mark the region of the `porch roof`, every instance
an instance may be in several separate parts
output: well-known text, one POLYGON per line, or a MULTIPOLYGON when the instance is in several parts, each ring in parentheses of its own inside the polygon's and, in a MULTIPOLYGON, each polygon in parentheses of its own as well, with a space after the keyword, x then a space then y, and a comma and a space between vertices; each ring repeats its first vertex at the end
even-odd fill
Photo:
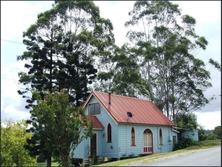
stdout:
POLYGON ((104 127, 101 122, 100 122, 96 116, 87 115, 87 117, 89 121, 93 121, 93 129, 102 130, 104 129, 104 127))

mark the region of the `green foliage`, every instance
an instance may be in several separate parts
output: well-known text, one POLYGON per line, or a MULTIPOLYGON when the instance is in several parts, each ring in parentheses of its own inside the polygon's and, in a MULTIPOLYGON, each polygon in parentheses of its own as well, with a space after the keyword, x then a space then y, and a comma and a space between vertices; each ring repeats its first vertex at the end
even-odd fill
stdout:
POLYGON ((19 82, 25 85, 31 84, 25 91, 17 91, 27 99, 28 106, 27 104, 26 108, 30 108, 35 100, 35 98, 26 96, 29 91, 38 91, 43 99, 44 95, 44 91, 48 90, 51 91, 55 86, 59 89, 68 89, 70 101, 77 106, 80 106, 80 101, 84 101, 88 95, 88 85, 94 81, 97 71, 95 63, 95 59, 104 55, 105 51, 114 41, 114 36, 112 33, 113 27, 111 21, 100 17, 98 7, 92 2, 88 1, 84 2, 80 1, 58 1, 53 5, 52 9, 39 14, 36 23, 30 26, 23 35, 24 38, 23 43, 27 46, 27 50, 21 55, 16 58, 20 61, 27 60, 30 62, 25 64, 25 68, 29 69, 27 73, 19 73, 19 82))
POLYGON ((221 126, 217 126, 217 127, 214 128, 216 129, 212 130, 214 131, 208 134, 207 135, 207 140, 210 140, 221 139, 221 126))
POLYGON ((128 158, 132 158, 135 157, 134 153, 132 153, 128 155, 130 157, 128 158))
MULTIPOLYGON (((66 89, 69 95, 69 103, 79 107, 83 101, 88 97, 88 87, 95 79, 97 72, 95 61, 98 57, 103 55, 107 47, 113 44, 114 36, 112 33, 113 27, 111 21, 100 17, 99 9, 92 1, 55 1, 55 3, 50 10, 43 12, 39 14, 35 23, 31 25, 23 34, 23 42, 27 50, 17 57, 17 61, 25 61, 25 67, 28 72, 19 72, 19 82, 28 87, 24 90, 18 90, 18 92, 27 102, 26 108, 31 110, 34 105, 37 98, 33 93, 31 97, 27 94, 36 91, 43 101, 46 91, 52 92, 55 87, 59 90, 66 89)), ((39 138, 43 134, 39 134, 45 126, 36 131, 36 129, 30 129, 30 131, 34 132, 34 136, 26 147, 28 148, 33 156, 43 153, 47 160, 47 166, 50 166, 53 147, 47 140, 47 133, 45 139, 39 138)), ((32 119, 36 119, 36 116, 32 116, 32 119)), ((55 155, 59 155, 58 151, 55 155)), ((32 121, 36 122, 36 120, 31 120, 32 121)))
POLYGON ((217 139, 217 135, 213 133, 209 133, 207 136, 207 140, 213 140, 217 139))
POLYGON ((205 133, 205 129, 201 126, 199 126, 198 129, 198 135, 199 141, 202 141, 206 140, 207 137, 205 133))
POLYGON ((99 163, 99 156, 97 155, 93 155, 91 165, 98 165, 99 163))
POLYGON ((70 152, 75 150, 75 149, 81 141, 91 135, 92 125, 88 120, 84 113, 83 107, 77 107, 69 105, 69 97, 66 91, 59 91, 54 90, 53 93, 47 93, 44 100, 39 99, 36 106, 31 111, 31 117, 33 126, 38 134, 40 139, 45 145, 44 149, 49 150, 53 153, 57 153, 57 156, 59 156, 59 160, 62 166, 69 166, 71 162, 69 156, 70 156, 70 152))
POLYGON ((211 64, 217 69, 220 71, 221 71, 221 66, 218 62, 213 60, 214 59, 210 59, 209 62, 211 64))
MULTIPOLYGON (((174 120, 175 115, 180 112, 188 112, 192 110, 199 109, 210 101, 204 96, 203 91, 213 85, 209 82, 210 74, 205 68, 205 64, 202 60, 195 58, 193 54, 195 50, 206 49, 208 42, 204 37, 198 36, 195 32, 195 20, 192 16, 186 15, 182 16, 178 5, 168 1, 136 1, 132 11, 128 13, 132 18, 124 24, 126 26, 135 30, 128 30, 127 36, 130 42, 126 44, 128 47, 125 53, 130 60, 136 62, 138 67, 135 71, 139 68, 140 79, 135 79, 140 82, 130 82, 130 87, 134 87, 138 88, 137 95, 142 95, 152 100, 159 108, 167 113, 168 118, 172 117, 174 120), (178 22, 178 18, 181 18, 182 22, 178 22), (134 29, 136 25, 140 28, 134 29), (141 86, 136 86, 137 83, 141 86)), ((192 129, 196 127, 188 127, 192 129)))
POLYGON ((33 166, 36 162, 36 158, 34 158, 30 157, 29 152, 29 151, 24 148, 24 145, 27 144, 27 139, 29 139, 32 137, 32 133, 28 133, 26 132, 27 124, 23 121, 17 122, 13 122, 9 120, 6 120, 5 123, 7 125, 3 126, 1 123, 1 166, 33 166))
POLYGON ((194 113, 178 113, 173 121, 177 126, 185 129, 189 129, 191 130, 196 129, 198 128, 197 117, 194 113))
POLYGON ((186 148, 193 145, 197 144, 198 143, 189 138, 182 138, 182 139, 178 141, 178 143, 174 145, 173 150, 173 151, 186 148))
POLYGON ((220 139, 221 139, 221 126, 217 126, 217 128, 216 126, 213 132, 216 136, 217 134, 217 138, 220 139))
POLYGON ((46 161, 46 158, 43 153, 40 153, 37 159, 38 164, 39 163, 42 163, 46 161))

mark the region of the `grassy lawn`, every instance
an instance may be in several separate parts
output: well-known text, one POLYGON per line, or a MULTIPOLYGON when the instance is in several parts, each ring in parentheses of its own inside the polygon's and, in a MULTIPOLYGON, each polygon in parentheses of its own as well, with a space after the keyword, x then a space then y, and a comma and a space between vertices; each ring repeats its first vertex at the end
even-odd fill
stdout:
MULTIPOLYGON (((162 158, 166 158, 173 155, 187 153, 197 150, 202 149, 204 149, 216 146, 221 145, 221 140, 205 140, 207 141, 202 141, 197 143, 197 145, 185 148, 186 149, 183 149, 171 152, 165 153, 161 153, 144 156, 140 157, 132 158, 121 160, 111 162, 107 163, 105 163, 98 165, 93 165, 96 166, 120 166, 126 164, 131 164, 136 166, 140 166, 141 163, 150 163, 154 161, 155 159, 162 158)), ((44 163, 38 163, 34 166, 46 166, 46 162, 44 163)), ((58 166, 60 165, 56 162, 52 162, 52 166, 58 166)))
POLYGON ((221 140, 208 140, 204 141, 198 142, 198 144, 194 146, 188 147, 187 148, 175 151, 166 153, 161 153, 149 155, 141 157, 127 159, 111 162, 98 165, 99 166, 119 166, 132 163, 136 166, 140 166, 140 163, 150 163, 154 161, 155 159, 162 158, 166 158, 173 155, 186 153, 191 152, 195 150, 204 149, 216 146, 221 145, 221 140))
MULTIPOLYGON (((46 162, 44 163, 38 163, 34 166, 46 166, 46 162)), ((58 162, 52 162, 51 166, 59 166, 58 162)))

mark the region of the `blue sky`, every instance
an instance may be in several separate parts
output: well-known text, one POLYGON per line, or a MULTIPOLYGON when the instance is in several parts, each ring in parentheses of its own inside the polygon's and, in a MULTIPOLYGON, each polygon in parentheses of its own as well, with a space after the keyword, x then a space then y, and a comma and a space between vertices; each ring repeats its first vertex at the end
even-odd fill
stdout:
MULTIPOLYGON (((26 119, 30 116, 29 111, 24 108, 26 103, 17 92, 17 90, 24 87, 18 83, 18 72, 27 70, 22 66, 26 63, 16 60, 17 55, 21 55, 26 49, 22 42, 22 34, 31 24, 35 23, 38 14, 51 8, 53 1, 1 1, 1 119, 10 118, 17 120, 26 119)), ((182 14, 188 14, 192 16, 196 19, 196 25, 195 30, 198 35, 203 36, 207 39, 209 43, 205 51, 199 51, 196 56, 206 62, 211 58, 221 63, 221 1, 182 1, 178 2, 174 1, 172 2, 180 5, 179 6, 182 10, 182 14)), ((129 1, 130 2, 122 1, 115 1, 115 3, 107 1, 96 1, 95 3, 100 9, 100 13, 102 17, 110 19, 113 24, 116 44, 120 46, 127 40, 125 36, 127 31, 123 24, 129 20, 128 12, 132 10, 133 4, 135 2, 129 1)), ((221 97, 219 96, 221 93, 221 73, 208 65, 207 68, 211 73, 213 87, 206 91, 205 94, 208 98, 214 95, 218 98, 212 102, 200 111, 194 111, 198 119, 198 123, 202 125, 207 129, 212 129, 216 126, 221 125, 221 97)))

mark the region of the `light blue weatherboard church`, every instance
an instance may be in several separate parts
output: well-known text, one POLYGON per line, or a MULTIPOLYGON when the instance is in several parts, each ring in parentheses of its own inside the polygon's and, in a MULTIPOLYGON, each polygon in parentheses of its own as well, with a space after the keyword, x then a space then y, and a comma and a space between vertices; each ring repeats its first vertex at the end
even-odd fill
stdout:
POLYGON ((92 91, 84 104, 86 114, 93 122, 93 137, 83 140, 74 151, 74 159, 86 159, 96 155, 100 157, 106 157, 116 159, 118 159, 132 155, 135 156, 172 151, 173 145, 177 143, 177 131, 172 129, 174 125, 151 101, 134 98, 96 91, 92 91))

